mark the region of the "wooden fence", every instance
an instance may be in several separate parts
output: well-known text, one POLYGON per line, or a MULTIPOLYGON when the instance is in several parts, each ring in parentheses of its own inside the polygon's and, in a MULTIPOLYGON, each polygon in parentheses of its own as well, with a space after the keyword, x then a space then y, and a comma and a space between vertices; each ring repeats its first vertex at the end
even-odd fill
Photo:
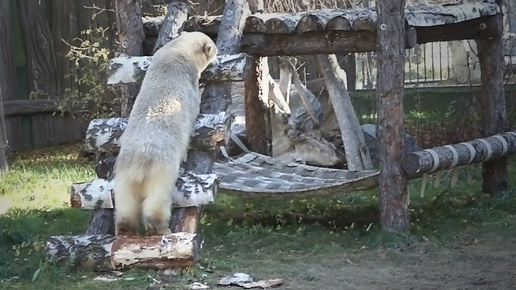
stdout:
POLYGON ((83 140, 87 122, 79 116, 73 116, 68 112, 59 112, 57 101, 68 88, 77 88, 77 84, 67 77, 74 69, 68 56, 69 44, 74 44, 82 31, 100 26, 109 27, 114 21, 114 2, 109 0, 47 0, 31 1, 3 0, 0 9, 0 91, 5 111, 5 122, 10 151, 31 147, 40 147, 83 140))

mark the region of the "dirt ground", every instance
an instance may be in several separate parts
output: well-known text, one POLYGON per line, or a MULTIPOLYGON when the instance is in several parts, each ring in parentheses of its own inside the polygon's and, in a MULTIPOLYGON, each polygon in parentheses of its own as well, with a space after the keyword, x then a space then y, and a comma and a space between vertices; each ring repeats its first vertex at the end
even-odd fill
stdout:
POLYGON ((516 239, 500 242, 490 243, 489 236, 485 236, 486 240, 481 240, 473 238, 465 238, 458 246, 451 248, 421 244, 402 251, 398 250, 379 250, 372 252, 366 250, 351 255, 341 256, 337 255, 334 259, 322 261, 320 264, 308 263, 304 265, 295 265, 300 271, 285 279, 287 283, 280 289, 428 289, 516 289, 516 239))

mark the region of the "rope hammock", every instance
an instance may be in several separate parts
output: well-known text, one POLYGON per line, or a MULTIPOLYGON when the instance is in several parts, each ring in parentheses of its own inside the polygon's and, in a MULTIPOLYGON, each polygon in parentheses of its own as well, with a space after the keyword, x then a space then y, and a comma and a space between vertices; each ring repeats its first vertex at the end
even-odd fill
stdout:
POLYGON ((326 197, 348 192, 372 189, 378 187, 378 170, 352 171, 311 166, 298 163, 286 163, 264 155, 249 151, 237 157, 229 157, 222 161, 215 162, 213 172, 219 176, 220 182, 219 186, 228 194, 249 198, 286 199, 302 199, 316 197, 326 197))

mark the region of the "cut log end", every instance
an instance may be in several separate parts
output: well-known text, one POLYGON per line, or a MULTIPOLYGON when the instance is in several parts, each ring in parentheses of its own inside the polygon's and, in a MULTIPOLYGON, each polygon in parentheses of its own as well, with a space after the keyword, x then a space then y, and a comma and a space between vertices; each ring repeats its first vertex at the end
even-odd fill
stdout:
POLYGON ((47 242, 44 249, 45 259, 50 262, 68 263, 73 267, 100 271, 121 270, 133 268, 141 268, 164 269, 191 267, 198 261, 203 242, 202 237, 196 234, 184 232, 161 236, 137 236, 131 237, 107 235, 65 236, 52 236, 47 242))

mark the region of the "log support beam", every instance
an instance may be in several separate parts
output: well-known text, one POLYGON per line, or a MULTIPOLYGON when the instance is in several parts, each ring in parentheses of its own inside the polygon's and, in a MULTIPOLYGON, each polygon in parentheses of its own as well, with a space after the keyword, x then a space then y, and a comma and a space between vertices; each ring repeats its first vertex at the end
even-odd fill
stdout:
MULTIPOLYGON (((111 85, 120 84, 141 83, 149 66, 152 61, 152 56, 122 56, 110 60, 107 68, 108 76, 107 84, 111 85)), ((202 72, 200 82, 241 81, 245 79, 245 75, 252 61, 252 57, 244 53, 236 53, 238 54, 220 55, 217 58, 218 64, 210 67, 202 72)))
MULTIPOLYGON (((171 192, 174 207, 189 207, 191 206, 213 204, 218 186, 217 174, 201 174, 185 173, 178 178, 175 191, 171 192)), ((91 181, 82 183, 76 183, 72 185, 70 195, 71 207, 75 208, 90 209, 97 209, 101 208, 108 209, 114 209, 115 203, 113 190, 114 186, 114 180, 110 179, 97 178, 91 181)))
POLYGON ((506 133, 466 142, 427 149, 410 153, 404 156, 402 162, 403 170, 412 178, 420 177, 426 173, 431 173, 460 166, 484 162, 490 162, 501 159, 511 154, 516 153, 516 132, 506 132, 506 133))
MULTIPOLYGON (((492 17, 493 25, 496 29, 491 33, 489 38, 485 38, 477 41, 478 53, 481 73, 482 95, 482 103, 481 131, 484 136, 502 133, 509 129, 509 124, 506 111, 506 103, 503 80, 504 72, 504 61, 503 52, 504 48, 502 36, 503 32, 503 24, 502 13, 492 17)), ((507 157, 503 157, 487 161, 482 164, 482 173, 483 179, 482 190, 486 193, 493 194, 498 192, 507 188, 507 157)))
MULTIPOLYGON (((195 124, 194 130, 191 136, 190 148, 195 148, 199 150, 210 150, 225 145, 228 139, 229 130, 234 120, 234 116, 226 112, 220 112, 216 114, 200 114, 195 124)), ((86 151, 94 153, 102 152, 103 153, 109 153, 114 155, 118 153, 120 146, 119 139, 127 125, 128 118, 108 118, 106 119, 95 119, 90 122, 86 132, 86 151)))
POLYGON ((403 171, 401 165, 401 159, 405 150, 404 138, 405 134, 403 110, 405 49, 404 45, 405 25, 404 0, 379 0, 377 4, 377 14, 378 18, 377 25, 377 58, 378 128, 377 133, 380 157, 379 180, 380 202, 380 222, 383 231, 398 231, 403 232, 408 231, 410 226, 408 206, 409 201, 408 188, 408 177, 403 171))

